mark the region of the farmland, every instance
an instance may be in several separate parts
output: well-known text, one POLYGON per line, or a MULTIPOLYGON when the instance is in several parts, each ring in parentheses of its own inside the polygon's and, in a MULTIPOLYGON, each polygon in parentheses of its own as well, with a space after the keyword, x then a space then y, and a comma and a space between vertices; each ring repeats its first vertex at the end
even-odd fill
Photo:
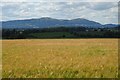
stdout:
POLYGON ((2 67, 3 65, 2 76, 4 78, 51 78, 117 78, 118 76, 118 39, 111 39, 107 38, 109 39, 29 39, 3 40, 2 43, 2 67))

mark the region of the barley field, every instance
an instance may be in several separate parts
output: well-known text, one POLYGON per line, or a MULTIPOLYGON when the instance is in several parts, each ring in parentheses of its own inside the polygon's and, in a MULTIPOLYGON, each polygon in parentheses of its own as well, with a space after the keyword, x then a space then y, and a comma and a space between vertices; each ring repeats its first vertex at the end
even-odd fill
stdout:
POLYGON ((17 40, 2 40, 2 77, 5 78, 117 78, 118 76, 118 39, 23 39, 19 40, 15 39, 17 40))

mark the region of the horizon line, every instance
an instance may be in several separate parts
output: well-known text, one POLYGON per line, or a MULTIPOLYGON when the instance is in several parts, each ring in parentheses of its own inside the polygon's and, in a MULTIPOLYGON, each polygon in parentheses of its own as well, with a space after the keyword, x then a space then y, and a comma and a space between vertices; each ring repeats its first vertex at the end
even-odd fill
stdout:
POLYGON ((115 24, 119 25, 119 21, 118 23, 102 23, 98 21, 88 19, 84 18, 79 18, 81 17, 71 19, 65 18, 57 18, 49 17, 45 16, 47 17, 34 18, 28 18, 24 19, 23 17, 23 19, 19 19, 7 20, 2 20, 2 18, 0 22, 4 22, 13 21, 17 21, 26 20, 30 20, 34 19, 32 20, 37 19, 48 18, 52 19, 61 20, 69 20, 82 19, 86 20, 93 21, 95 22, 103 25, 108 24, 115 24))

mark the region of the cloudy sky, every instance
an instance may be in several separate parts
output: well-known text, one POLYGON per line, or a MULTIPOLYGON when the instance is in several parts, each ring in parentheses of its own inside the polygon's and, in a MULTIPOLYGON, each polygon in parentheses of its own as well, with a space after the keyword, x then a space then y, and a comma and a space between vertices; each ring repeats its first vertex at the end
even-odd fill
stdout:
POLYGON ((4 21, 13 20, 24 19, 39 18, 44 17, 48 17, 60 19, 68 19, 83 18, 91 20, 102 23, 102 24, 113 23, 118 23, 118 3, 117 1, 119 0, 111 0, 108 2, 106 2, 102 0, 94 0, 94 2, 90 2, 90 0, 72 1, 71 0, 63 1, 59 2, 54 0, 55 1, 50 2, 49 0, 47 1, 42 1, 36 2, 39 0, 30 0, 29 2, 26 0, 21 0, 21 2, 13 0, 5 0, 7 1, 2 0, 2 3, 0 3, 1 12, 0 13, 0 19, 4 21))

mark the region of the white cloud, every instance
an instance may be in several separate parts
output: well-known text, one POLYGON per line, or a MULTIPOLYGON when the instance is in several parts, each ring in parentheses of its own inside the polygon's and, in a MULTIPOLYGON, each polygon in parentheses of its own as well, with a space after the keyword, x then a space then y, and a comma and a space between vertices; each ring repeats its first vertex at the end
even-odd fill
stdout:
POLYGON ((86 0, 88 1, 99 2, 119 2, 119 0, 93 0, 95 1, 91 0, 86 0))
POLYGON ((21 3, 6 3, 2 4, 2 11, 3 15, 1 16, 3 16, 3 20, 7 20, 22 19, 36 18, 45 17, 59 18, 66 19, 83 18, 85 18, 91 20, 92 20, 103 23, 117 23, 117 3, 110 2, 108 3, 92 2, 45 2, 33 3, 29 3, 23 2, 21 3))
POLYGON ((104 10, 112 8, 117 6, 118 4, 117 3, 109 2, 92 2, 88 4, 91 4, 87 6, 89 7, 87 8, 90 8, 96 10, 104 10))
POLYGON ((50 1, 55 2, 119 2, 119 0, 0 0, 2 2, 49 2, 47 1, 52 2, 50 1))
POLYGON ((110 12, 118 13, 118 7, 114 7, 110 9, 112 11, 110 12))

